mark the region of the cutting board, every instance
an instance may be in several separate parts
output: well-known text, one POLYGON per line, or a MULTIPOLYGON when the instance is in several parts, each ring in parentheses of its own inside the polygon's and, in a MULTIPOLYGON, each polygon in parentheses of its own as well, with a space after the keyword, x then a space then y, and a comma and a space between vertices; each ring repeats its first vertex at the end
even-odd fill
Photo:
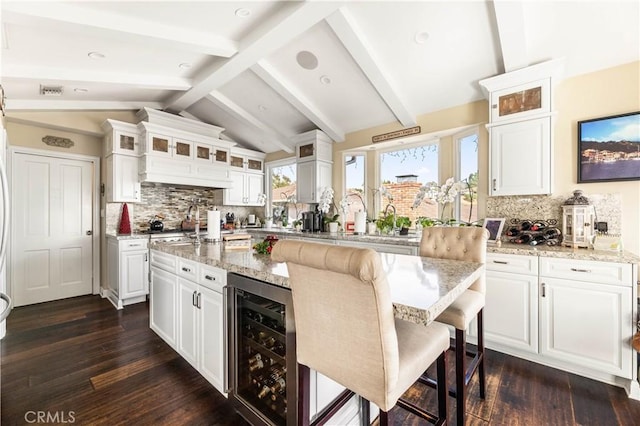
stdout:
POLYGON ((223 239, 224 241, 243 240, 250 240, 252 235, 248 234, 229 234, 227 235, 223 235, 223 239))

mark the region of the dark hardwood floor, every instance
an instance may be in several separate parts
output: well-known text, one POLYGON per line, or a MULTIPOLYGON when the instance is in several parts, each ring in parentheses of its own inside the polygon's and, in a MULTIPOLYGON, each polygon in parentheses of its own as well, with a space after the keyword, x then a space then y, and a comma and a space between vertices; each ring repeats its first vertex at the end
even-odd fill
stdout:
MULTIPOLYGON (((36 423, 38 412, 47 417, 48 423, 91 425, 247 425, 235 412, 228 402, 185 361, 148 328, 148 304, 136 304, 117 312, 108 301, 96 296, 86 296, 13 309, 8 321, 6 337, 1 341, 1 422, 3 426, 36 423)), ((640 402, 628 399, 622 389, 488 350, 487 357, 487 395, 484 401, 478 398, 476 381, 470 386, 467 409, 469 425, 640 425, 640 402)), ((416 401, 435 408, 435 391, 416 384, 407 394, 416 401)), ((396 425, 422 425, 426 423, 397 408, 390 415, 396 425)), ((455 399, 449 398, 450 424, 455 424, 455 399)))

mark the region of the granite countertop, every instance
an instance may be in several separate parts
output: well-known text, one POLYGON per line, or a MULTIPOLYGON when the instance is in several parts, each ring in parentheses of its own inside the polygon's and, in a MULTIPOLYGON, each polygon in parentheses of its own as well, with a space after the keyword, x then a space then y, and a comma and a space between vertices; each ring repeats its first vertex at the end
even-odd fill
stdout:
MULTIPOLYGON (((640 257, 627 251, 619 252, 581 248, 577 249, 561 246, 532 246, 525 244, 502 243, 501 248, 494 245, 487 245, 487 253, 525 255, 583 260, 606 261, 622 263, 640 263, 640 257)), ((419 247, 421 241, 414 233, 407 236, 383 236, 357 235, 341 233, 334 234, 326 233, 304 233, 290 230, 274 229, 253 229, 248 232, 261 238, 265 235, 271 234, 280 236, 284 238, 290 237, 297 237, 366 242, 380 244, 389 244, 419 247)))
MULTIPOLYGON (((390 286, 396 317, 421 324, 428 324, 434 319, 473 282, 484 272, 484 265, 478 263, 418 257, 414 256, 380 253, 390 286)), ((272 261, 269 255, 255 254, 248 244, 243 246, 229 243, 203 244, 197 247, 189 243, 174 243, 152 242, 149 248, 208 265, 224 269, 230 273, 235 273, 283 287, 289 288, 287 264, 272 261)))

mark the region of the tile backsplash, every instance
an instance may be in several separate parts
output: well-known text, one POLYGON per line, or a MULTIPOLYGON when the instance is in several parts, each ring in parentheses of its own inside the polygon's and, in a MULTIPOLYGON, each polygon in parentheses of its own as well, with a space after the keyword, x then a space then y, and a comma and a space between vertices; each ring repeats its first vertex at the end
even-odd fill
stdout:
MULTIPOLYGON (((185 220, 189 208, 194 198, 200 199, 199 205, 202 219, 206 221, 206 211, 216 206, 224 219, 225 214, 230 212, 242 220, 250 214, 254 214, 261 219, 264 215, 264 207, 223 206, 215 204, 216 200, 220 200, 220 195, 215 193, 220 189, 151 183, 142 183, 141 187, 142 203, 127 203, 131 222, 131 229, 135 232, 143 232, 148 230, 150 221, 156 214, 164 216, 163 222, 165 229, 179 229, 183 220, 185 220)), ((105 212, 106 228, 106 233, 116 233, 118 229, 123 203, 107 203, 105 212)))
MULTIPOLYGON (((558 220, 558 227, 561 228, 562 222, 562 203, 574 194, 570 193, 562 196, 535 195, 529 196, 511 196, 491 197, 487 198, 486 216, 493 218, 506 218, 505 232, 512 219, 546 220, 553 219, 558 220)), ((598 221, 608 222, 609 233, 618 235, 621 231, 621 197, 619 193, 609 194, 594 194, 584 193, 594 206, 598 221)))

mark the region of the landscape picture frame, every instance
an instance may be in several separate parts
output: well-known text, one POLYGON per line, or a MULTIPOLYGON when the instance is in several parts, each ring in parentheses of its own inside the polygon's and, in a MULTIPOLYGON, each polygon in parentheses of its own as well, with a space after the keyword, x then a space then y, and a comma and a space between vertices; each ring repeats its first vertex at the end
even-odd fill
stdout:
POLYGON ((506 219, 504 218, 485 218, 483 222, 483 228, 487 229, 490 234, 488 242, 494 244, 500 239, 502 232, 506 219))
POLYGON ((633 112, 590 119, 577 122, 578 143, 577 168, 577 183, 584 183, 640 180, 640 111, 633 112))

